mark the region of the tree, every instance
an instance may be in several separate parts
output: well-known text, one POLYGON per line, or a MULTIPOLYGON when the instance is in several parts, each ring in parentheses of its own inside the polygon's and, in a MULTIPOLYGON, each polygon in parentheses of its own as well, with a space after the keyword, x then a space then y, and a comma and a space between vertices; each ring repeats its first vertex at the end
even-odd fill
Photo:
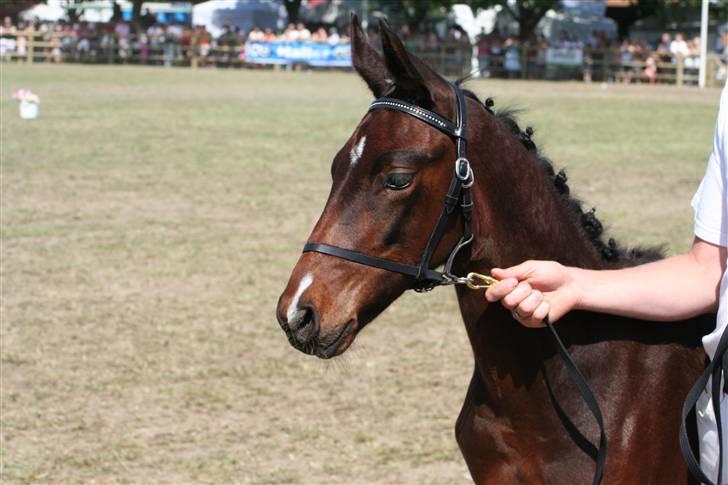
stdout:
POLYGON ((560 4, 559 0, 516 0, 514 9, 507 0, 466 0, 466 3, 470 5, 472 9, 481 8, 488 8, 499 5, 515 19, 519 26, 519 40, 527 40, 540 21, 549 10, 556 8, 560 4))
POLYGON ((444 15, 454 3, 465 3, 475 10, 481 8, 489 8, 499 5, 508 12, 519 25, 519 38, 527 39, 543 17, 549 10, 558 6, 560 0, 516 0, 514 9, 507 0, 374 0, 369 2, 372 9, 381 10, 389 14, 401 15, 410 26, 415 27, 421 24, 426 17, 434 15, 444 15))
POLYGON ((632 0, 628 6, 624 7, 608 6, 606 10, 606 16, 611 18, 617 23, 619 40, 628 37, 630 27, 639 20, 655 14, 658 8, 658 0, 632 0))
POLYGON ((284 5, 286 9, 288 17, 288 23, 297 23, 299 19, 299 14, 302 0, 283 0, 284 5))
MULTIPOLYGON (((140 20, 142 12, 142 7, 144 3, 157 3, 166 2, 170 0, 130 0, 132 4, 132 22, 137 22, 140 20)), ((83 8, 83 2, 92 2, 96 0, 65 0, 65 6, 69 12, 69 16, 73 17, 78 15, 79 10, 83 8)), ((113 0, 115 14, 120 9, 119 0, 113 0)), ((189 3, 196 4, 202 3, 208 0, 187 0, 189 3)), ((37 1, 33 1, 32 3, 37 3, 37 1)))
POLYGON ((426 19, 431 18, 438 18, 446 15, 448 10, 458 0, 370 0, 368 5, 370 10, 383 12, 394 24, 401 20, 415 30, 421 27, 426 19))
MULTIPOLYGON (((637 21, 653 16, 657 17, 661 25, 676 27, 699 17, 700 13, 700 2, 695 0, 631 0, 629 5, 624 7, 609 6, 606 11, 606 15, 614 20, 618 26, 618 32, 620 40, 628 37, 630 29, 637 21)), ((728 2, 722 1, 710 4, 711 18, 724 20, 728 17, 728 2)))

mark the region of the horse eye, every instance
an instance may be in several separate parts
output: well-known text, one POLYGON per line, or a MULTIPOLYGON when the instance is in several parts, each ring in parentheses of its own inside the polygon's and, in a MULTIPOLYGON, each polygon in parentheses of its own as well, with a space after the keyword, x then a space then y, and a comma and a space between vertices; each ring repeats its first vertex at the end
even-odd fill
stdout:
POLYGON ((415 173, 409 173, 395 172, 387 175, 385 179, 385 187, 389 189, 397 190, 401 190, 409 186, 414 178, 415 173))

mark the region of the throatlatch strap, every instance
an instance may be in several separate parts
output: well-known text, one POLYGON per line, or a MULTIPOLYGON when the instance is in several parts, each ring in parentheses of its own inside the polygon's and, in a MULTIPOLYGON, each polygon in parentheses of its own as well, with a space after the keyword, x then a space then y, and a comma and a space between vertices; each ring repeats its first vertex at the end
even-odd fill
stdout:
POLYGON ((712 378, 711 393, 712 401, 717 427, 719 442, 718 483, 722 483, 722 467, 723 449, 720 404, 722 390, 721 385, 721 377, 726 378, 723 369, 723 362, 728 350, 728 328, 725 329, 721 337, 715 354, 701 376, 690 390, 683 404, 680 432, 680 448, 691 475, 702 483, 710 485, 715 485, 704 473, 690 445, 686 428, 687 418, 705 389, 710 378, 712 378))
POLYGON ((600 429, 600 436, 596 462, 595 474, 593 480, 593 485, 599 485, 603 478, 607 454, 607 441, 602 414, 596 399, 584 376, 579 370, 559 336, 547 316, 544 320, 544 324, 548 327, 556 343, 557 350, 565 364, 572 380, 576 385, 582 397, 595 419, 600 429))

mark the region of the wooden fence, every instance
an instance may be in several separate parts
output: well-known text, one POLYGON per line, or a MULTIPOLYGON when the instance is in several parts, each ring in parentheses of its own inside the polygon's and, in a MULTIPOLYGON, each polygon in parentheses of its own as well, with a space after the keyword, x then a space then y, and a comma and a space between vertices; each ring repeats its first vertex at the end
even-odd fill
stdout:
MULTIPOLYGON (((118 37, 112 33, 99 33, 93 36, 76 35, 64 32, 19 32, 13 35, 6 34, 0 49, 0 60, 7 62, 69 62, 99 64, 138 64, 193 67, 281 68, 281 66, 263 66, 245 61, 245 44, 216 45, 193 35, 180 42, 157 42, 144 36, 118 37)), ((515 63, 504 54, 484 56, 478 59, 484 76, 496 78, 572 80, 634 83, 638 82, 682 85, 698 85, 698 71, 695 59, 679 57, 671 62, 641 60, 623 61, 619 50, 584 48, 583 61, 577 65, 570 66, 547 64, 543 51, 524 49, 515 63)), ((473 48, 461 43, 442 43, 433 49, 413 49, 415 53, 440 73, 452 77, 462 76, 472 70, 473 48)), ((708 58, 707 85, 718 85, 725 76, 727 64, 717 54, 711 53, 708 58)), ((297 70, 306 66, 293 64, 283 67, 297 70)))

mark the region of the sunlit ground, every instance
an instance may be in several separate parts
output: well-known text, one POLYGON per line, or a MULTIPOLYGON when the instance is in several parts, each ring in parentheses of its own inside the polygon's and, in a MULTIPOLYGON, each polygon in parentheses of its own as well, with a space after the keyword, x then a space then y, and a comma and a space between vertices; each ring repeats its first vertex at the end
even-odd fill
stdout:
MULTIPOLYGON (((124 67, 3 65, 0 69, 2 247, 0 251, 1 302, 0 479, 4 482, 328 482, 465 483, 469 476, 452 434, 472 367, 471 352, 450 290, 404 297, 362 333, 349 353, 329 363, 310 358, 290 348, 274 317, 275 303, 328 194, 330 161, 366 110, 371 97, 355 75, 344 73, 288 73, 124 67), (18 88, 30 88, 42 97, 40 119, 20 121, 11 93, 18 88)), ((596 208, 612 234, 628 243, 667 243, 671 252, 687 249, 692 237, 690 199, 703 173, 711 145, 719 91, 662 87, 536 82, 474 81, 471 90, 496 98, 496 105, 525 107, 521 124, 535 126, 535 140, 558 167, 568 167, 572 190, 596 208)))

